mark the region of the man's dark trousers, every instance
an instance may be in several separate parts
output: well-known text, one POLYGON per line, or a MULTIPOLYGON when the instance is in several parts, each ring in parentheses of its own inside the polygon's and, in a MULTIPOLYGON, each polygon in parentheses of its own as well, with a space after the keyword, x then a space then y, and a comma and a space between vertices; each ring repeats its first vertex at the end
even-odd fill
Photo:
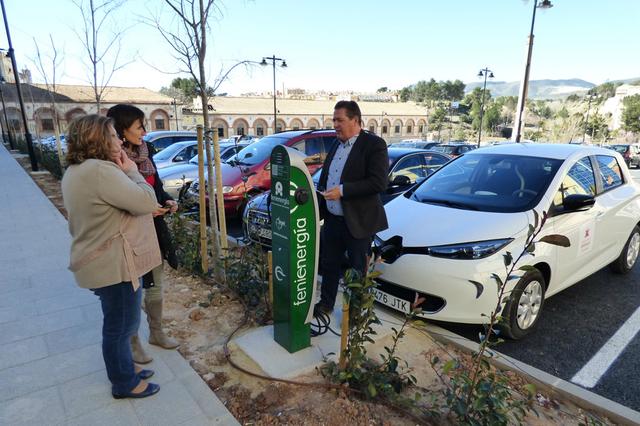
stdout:
POLYGON ((351 267, 364 274, 366 267, 366 258, 371 242, 371 238, 354 238, 349 231, 343 216, 337 216, 330 213, 326 213, 322 230, 323 234, 322 279, 320 306, 333 310, 337 293, 339 281, 342 274, 342 261, 346 250, 351 267))

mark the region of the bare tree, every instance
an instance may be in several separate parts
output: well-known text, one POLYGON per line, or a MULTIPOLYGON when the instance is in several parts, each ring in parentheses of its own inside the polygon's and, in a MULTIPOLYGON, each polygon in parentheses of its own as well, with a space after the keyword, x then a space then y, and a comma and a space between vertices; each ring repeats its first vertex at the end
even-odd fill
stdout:
MULTIPOLYGON (((174 57, 180 65, 181 72, 189 74, 195 80, 202 107, 202 112, 205 131, 205 135, 209 135, 209 118, 208 105, 209 95, 205 67, 205 61, 207 50, 207 35, 210 28, 208 22, 213 14, 220 11, 215 0, 163 0, 173 14, 172 26, 164 25, 160 22, 160 14, 156 14, 154 19, 146 22, 155 27, 174 52, 174 57)), ((220 258, 222 247, 226 247, 226 235, 220 235, 219 224, 225 220, 223 205, 219 205, 217 213, 215 197, 216 192, 222 194, 222 183, 220 171, 220 152, 215 137, 213 151, 208 136, 205 140, 206 156, 208 160, 208 183, 210 223, 213 229, 212 238, 212 255, 216 261, 220 258), (217 166, 214 185, 213 162, 217 166)))
POLYGON ((64 61, 64 55, 59 55, 51 34, 49 34, 50 44, 49 54, 47 58, 49 64, 45 66, 45 60, 42 55, 37 41, 34 37, 34 42, 36 50, 36 57, 33 62, 43 79, 50 98, 50 107, 52 111, 55 136, 56 140, 56 148, 62 172, 64 169, 64 159, 62 151, 61 140, 60 136, 61 130, 55 95, 56 95, 57 71, 64 61))
POLYGON ((85 58, 96 101, 96 112, 100 113, 100 107, 105 90, 116 71, 120 70, 132 61, 124 62, 120 59, 121 40, 125 30, 116 28, 113 24, 113 15, 123 4, 125 0, 72 0, 73 4, 78 8, 82 17, 82 25, 80 30, 74 29, 82 44, 86 54, 85 58), (110 22, 113 30, 111 35, 106 34, 107 26, 110 22))

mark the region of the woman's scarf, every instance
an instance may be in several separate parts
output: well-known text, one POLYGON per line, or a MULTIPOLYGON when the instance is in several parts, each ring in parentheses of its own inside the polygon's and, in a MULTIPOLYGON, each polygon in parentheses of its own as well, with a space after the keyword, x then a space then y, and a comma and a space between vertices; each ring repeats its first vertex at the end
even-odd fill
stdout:
POLYGON ((123 148, 130 159, 134 161, 137 165, 139 171, 142 175, 144 177, 152 176, 157 172, 149 156, 149 151, 146 143, 142 141, 142 144, 138 146, 128 143, 123 148))

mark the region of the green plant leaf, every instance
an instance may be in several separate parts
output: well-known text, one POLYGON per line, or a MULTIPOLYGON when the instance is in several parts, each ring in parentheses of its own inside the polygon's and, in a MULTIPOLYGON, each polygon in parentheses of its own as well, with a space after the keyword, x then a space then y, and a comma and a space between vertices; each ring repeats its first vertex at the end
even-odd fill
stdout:
POLYGON ((444 374, 448 374, 451 369, 455 366, 455 362, 456 362, 453 358, 445 363, 442 370, 444 374))
POLYGON ((538 270, 534 267, 530 265, 522 265, 524 266, 520 266, 518 269, 523 271, 530 272, 536 271, 538 270))
POLYGON ((513 260, 513 256, 512 255, 508 250, 503 256, 505 267, 509 267, 511 264, 513 260))
POLYGON ((373 398, 377 395, 377 391, 375 386, 373 383, 369 383, 368 386, 368 392, 369 396, 373 398))
POLYGON ((501 288, 504 284, 504 283, 501 277, 495 273, 492 273, 491 276, 497 283, 501 288))
POLYGON ((535 244, 536 243, 532 242, 524 249, 530 254, 534 254, 535 250, 535 244))
POLYGON ((476 299, 478 299, 482 294, 484 290, 484 286, 480 282, 472 280, 467 280, 476 287, 476 299))
POLYGON ((563 235, 557 234, 551 234, 545 236, 540 239, 540 242, 544 242, 553 245, 564 247, 570 247, 571 244, 569 238, 563 235))
POLYGON ((536 210, 533 210, 534 219, 534 223, 533 227, 537 229, 539 221, 539 215, 536 210))
POLYGON ((524 389, 528 392, 529 396, 535 396, 536 392, 536 386, 533 384, 526 384, 525 386, 524 384, 524 389))

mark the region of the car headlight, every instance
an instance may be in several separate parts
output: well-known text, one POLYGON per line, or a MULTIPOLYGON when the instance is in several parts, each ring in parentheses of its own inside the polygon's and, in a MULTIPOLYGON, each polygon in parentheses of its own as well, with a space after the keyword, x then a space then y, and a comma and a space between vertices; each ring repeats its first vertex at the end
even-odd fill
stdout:
POLYGON ((506 239, 500 239, 466 243, 428 247, 428 254, 432 256, 453 259, 465 259, 469 260, 476 259, 480 259, 492 255, 504 247, 511 242, 514 238, 508 238, 506 239))
POLYGON ((234 188, 232 187, 234 186, 223 186, 223 194, 227 194, 232 192, 234 188))

